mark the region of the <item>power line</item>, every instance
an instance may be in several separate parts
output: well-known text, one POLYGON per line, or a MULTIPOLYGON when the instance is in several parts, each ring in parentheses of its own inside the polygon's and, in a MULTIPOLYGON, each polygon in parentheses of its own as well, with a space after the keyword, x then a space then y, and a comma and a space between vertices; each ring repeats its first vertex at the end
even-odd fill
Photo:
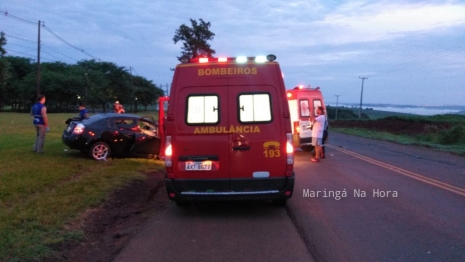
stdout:
POLYGON ((3 12, 5 16, 10 17, 19 21, 34 25, 38 24, 35 22, 24 19, 11 14, 6 11, 1 11, 2 14, 3 12))
MULTIPOLYGON (((15 53, 22 54, 28 57, 35 58, 36 58, 35 56, 28 54, 24 52, 17 51, 9 49, 5 49, 7 52, 8 50, 8 53, 12 52, 15 53)), ((28 50, 31 51, 33 50, 28 50)))
POLYGON ((61 51, 56 50, 56 49, 49 46, 43 44, 42 46, 52 50, 58 53, 71 59, 77 61, 79 61, 79 59, 74 58, 66 54, 61 52, 61 51))
POLYGON ((98 60, 98 58, 84 51, 84 50, 77 47, 71 44, 62 38, 52 31, 46 26, 44 25, 43 27, 50 33, 60 40, 64 43, 73 48, 93 58, 98 60))
POLYGON ((30 48, 30 46, 21 45, 13 43, 9 43, 6 45, 11 46, 9 45, 16 46, 23 48, 30 48))
MULTIPOLYGON (((83 49, 79 48, 72 44, 67 41, 51 30, 49 27, 45 26, 45 22, 39 22, 41 26, 58 39, 67 45, 74 49, 79 51, 92 58, 97 60, 101 60, 96 57, 90 54, 83 49)), ((0 11, 2 13, 6 15, 7 17, 15 19, 19 21, 33 25, 37 25, 37 22, 34 22, 11 14, 6 11, 0 11)), ((24 39, 17 37, 9 35, 8 36, 10 37, 19 39, 27 41, 36 42, 30 40, 24 39)))
POLYGON ((35 44, 36 40, 31 40, 19 37, 14 36, 7 34, 5 34, 5 36, 21 40, 30 42, 34 42, 35 44))
POLYGON ((57 59, 56 61, 60 60, 60 58, 44 50, 42 50, 42 52, 48 55, 57 59))

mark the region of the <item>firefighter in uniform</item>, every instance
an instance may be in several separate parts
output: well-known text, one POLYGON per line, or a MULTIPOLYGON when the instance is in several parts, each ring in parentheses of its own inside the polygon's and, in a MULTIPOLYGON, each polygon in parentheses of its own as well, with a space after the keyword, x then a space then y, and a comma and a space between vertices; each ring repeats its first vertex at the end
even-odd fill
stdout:
POLYGON ((33 151, 37 153, 43 153, 43 148, 45 140, 45 136, 49 129, 48 121, 45 104, 46 99, 44 95, 38 95, 38 102, 31 107, 31 111, 30 115, 33 120, 33 123, 36 129, 36 138, 34 147, 33 151))

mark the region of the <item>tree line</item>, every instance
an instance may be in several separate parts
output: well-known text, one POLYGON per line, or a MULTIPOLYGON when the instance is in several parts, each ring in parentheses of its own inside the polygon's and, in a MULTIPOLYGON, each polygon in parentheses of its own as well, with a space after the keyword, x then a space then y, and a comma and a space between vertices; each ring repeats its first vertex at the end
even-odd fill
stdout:
MULTIPOLYGON (((68 64, 61 62, 45 62, 40 64, 40 93, 47 97, 47 112, 64 112, 72 110, 81 102, 85 103, 87 107, 94 111, 96 110, 106 112, 111 104, 117 100, 124 105, 137 106, 147 107, 156 103, 159 97, 164 95, 164 91, 144 77, 132 75, 127 69, 110 62, 98 62, 94 60, 83 60, 73 64, 68 64)), ((17 112, 24 112, 29 110, 37 96, 37 74, 36 63, 28 58, 14 56, 2 57, 2 64, 7 64, 3 74, 6 75, 0 86, 0 109, 4 110, 6 106, 17 112)))

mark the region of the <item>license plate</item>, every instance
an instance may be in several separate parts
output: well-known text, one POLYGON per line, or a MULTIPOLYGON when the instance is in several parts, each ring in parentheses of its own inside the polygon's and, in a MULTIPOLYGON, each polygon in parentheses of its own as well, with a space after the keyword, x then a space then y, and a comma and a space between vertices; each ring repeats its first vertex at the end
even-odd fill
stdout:
POLYGON ((190 161, 185 163, 185 169, 188 171, 208 171, 212 169, 212 161, 208 161, 196 162, 190 161))

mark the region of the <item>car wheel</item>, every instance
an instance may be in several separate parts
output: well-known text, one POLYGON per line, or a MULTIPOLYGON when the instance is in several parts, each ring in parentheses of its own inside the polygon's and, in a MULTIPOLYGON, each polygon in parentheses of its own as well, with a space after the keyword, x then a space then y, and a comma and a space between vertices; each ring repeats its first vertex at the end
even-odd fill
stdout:
POLYGON ((91 158, 92 158, 95 160, 106 160, 109 155, 110 157, 111 150, 108 144, 107 144, 103 142, 97 142, 91 146, 89 153, 91 158))

